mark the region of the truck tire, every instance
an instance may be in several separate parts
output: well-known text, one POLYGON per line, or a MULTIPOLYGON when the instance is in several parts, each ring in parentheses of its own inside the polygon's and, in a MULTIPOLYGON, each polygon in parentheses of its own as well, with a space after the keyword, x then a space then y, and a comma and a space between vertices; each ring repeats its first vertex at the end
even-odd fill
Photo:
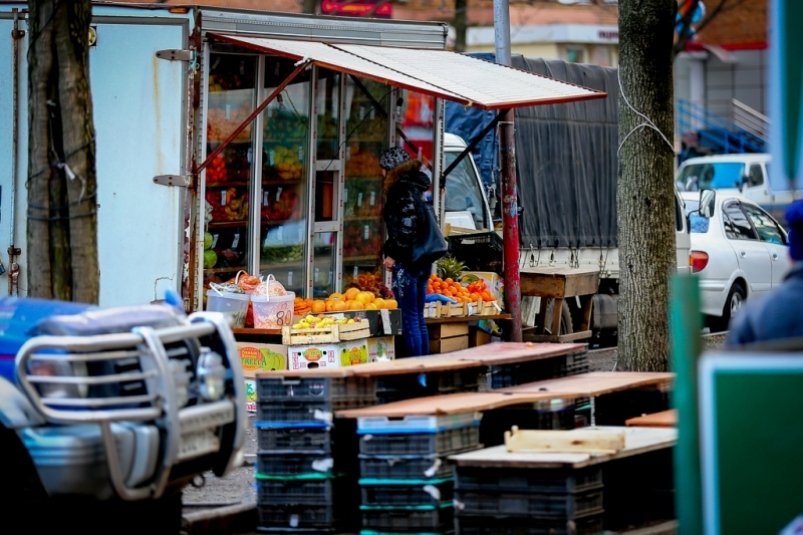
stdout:
MULTIPOLYGON (((570 334, 574 332, 573 327, 573 322, 571 312, 568 304, 565 300, 562 302, 560 323, 558 335, 570 334)), ((546 311, 546 317, 549 318, 552 316, 556 299, 549 298, 546 311)), ((547 334, 554 334, 547 328, 545 328, 547 334)), ((543 325, 549 325, 548 321, 543 325)))

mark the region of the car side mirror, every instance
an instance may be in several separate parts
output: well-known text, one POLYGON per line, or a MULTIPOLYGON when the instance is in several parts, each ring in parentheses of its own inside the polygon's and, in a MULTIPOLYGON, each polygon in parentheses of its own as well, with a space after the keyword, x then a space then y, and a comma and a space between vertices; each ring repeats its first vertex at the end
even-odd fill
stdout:
POLYGON ((710 218, 714 215, 714 211, 716 198, 716 194, 715 190, 709 189, 705 189, 700 192, 699 209, 700 215, 706 218, 710 218))

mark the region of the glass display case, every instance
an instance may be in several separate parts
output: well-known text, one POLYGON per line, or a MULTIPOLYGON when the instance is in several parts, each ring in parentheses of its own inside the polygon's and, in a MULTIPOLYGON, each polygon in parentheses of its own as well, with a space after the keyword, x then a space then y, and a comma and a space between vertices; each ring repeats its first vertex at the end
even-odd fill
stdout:
MULTIPOLYGON (((253 158, 252 128, 249 124, 210 162, 206 171, 205 194, 204 287, 211 282, 223 282, 235 276, 239 270, 246 270, 249 261, 248 238, 250 232, 249 217, 250 181, 253 158)), ((253 56, 230 54, 215 54, 210 57, 207 122, 207 153, 211 154, 225 140, 229 137, 254 109, 256 96, 255 73, 257 58, 253 56)))
MULTIPOLYGON (((388 146, 390 123, 388 108, 391 91, 388 86, 313 67, 298 75, 208 163, 204 176, 204 291, 211 282, 227 282, 240 272, 274 278, 300 297, 323 297, 348 287, 353 280, 382 276, 380 251, 385 237, 382 215, 385 187, 378 163, 379 154, 388 146)), ((209 59, 206 154, 214 154, 266 98, 273 94, 295 68, 291 60, 274 56, 241 54, 212 49, 209 59)))

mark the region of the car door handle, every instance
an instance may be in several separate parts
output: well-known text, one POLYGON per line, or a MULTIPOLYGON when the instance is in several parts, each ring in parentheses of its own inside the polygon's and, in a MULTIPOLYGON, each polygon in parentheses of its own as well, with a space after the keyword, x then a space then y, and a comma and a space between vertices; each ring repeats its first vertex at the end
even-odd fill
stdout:
POLYGON ((744 257, 748 256, 747 255, 746 251, 742 250, 741 252, 740 250, 740 256, 744 258, 744 257))
POLYGON ((772 259, 774 260, 778 260, 779 259, 779 255, 777 253, 773 253, 772 255, 772 259))

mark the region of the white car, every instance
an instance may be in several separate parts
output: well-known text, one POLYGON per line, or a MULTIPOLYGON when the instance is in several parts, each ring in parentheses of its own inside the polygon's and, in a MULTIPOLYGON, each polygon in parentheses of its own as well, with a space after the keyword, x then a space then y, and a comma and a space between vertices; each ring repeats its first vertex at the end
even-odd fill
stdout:
POLYGON ((707 190, 703 192, 681 192, 689 222, 691 248, 689 258, 691 270, 699 276, 702 311, 711 330, 726 330, 731 317, 746 299, 764 294, 781 283, 791 264, 788 248, 788 239, 786 231, 769 213, 743 195, 721 191, 707 190), (703 210, 699 209, 702 198, 703 210))

